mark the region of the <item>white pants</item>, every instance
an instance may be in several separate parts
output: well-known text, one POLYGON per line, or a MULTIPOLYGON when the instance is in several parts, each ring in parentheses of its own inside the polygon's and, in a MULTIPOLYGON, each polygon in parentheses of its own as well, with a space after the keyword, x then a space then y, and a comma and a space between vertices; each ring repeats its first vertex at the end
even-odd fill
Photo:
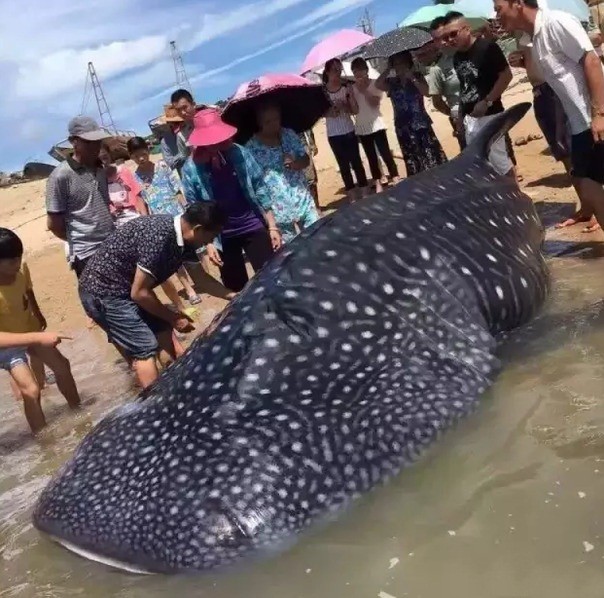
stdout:
MULTIPOLYGON (((498 173, 502 175, 506 174, 513 168, 513 164, 508 154, 505 142, 505 138, 503 137, 492 145, 489 155, 489 161, 498 173)), ((473 141, 481 130, 497 115, 493 115, 477 118, 467 115, 464 119, 464 124, 466 139, 468 145, 473 141)))

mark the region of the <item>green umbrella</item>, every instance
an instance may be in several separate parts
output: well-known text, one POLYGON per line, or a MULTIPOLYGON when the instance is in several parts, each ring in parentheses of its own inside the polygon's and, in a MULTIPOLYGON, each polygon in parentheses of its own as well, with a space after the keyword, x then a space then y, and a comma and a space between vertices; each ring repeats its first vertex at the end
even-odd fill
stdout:
MULTIPOLYGON (((456 3, 449 4, 434 4, 422 7, 412 13, 397 25, 400 27, 407 27, 412 26, 424 28, 428 29, 432 21, 436 18, 444 16, 451 11, 456 11, 456 3)), ((466 17, 472 29, 478 29, 482 27, 487 23, 486 19, 479 16, 475 16, 467 13, 466 17)))

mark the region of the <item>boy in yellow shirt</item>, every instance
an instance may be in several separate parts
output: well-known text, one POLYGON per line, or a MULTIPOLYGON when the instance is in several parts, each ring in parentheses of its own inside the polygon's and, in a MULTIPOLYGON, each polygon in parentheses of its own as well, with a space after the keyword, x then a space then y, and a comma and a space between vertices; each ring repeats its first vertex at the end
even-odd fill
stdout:
MULTIPOLYGON (((27 265, 23 261, 23 246, 19 237, 7 228, 0 228, 0 333, 23 334, 38 333, 46 328, 46 322, 37 303, 27 265)), ((33 358, 38 358, 54 372, 57 385, 70 407, 77 408, 80 404, 80 398, 71 371, 69 362, 55 346, 40 341, 25 347, 20 343, 16 346, 0 348, 0 368, 8 371, 23 401, 26 418, 33 433, 37 432, 47 424, 40 404, 40 387, 29 364, 27 350, 33 358)))

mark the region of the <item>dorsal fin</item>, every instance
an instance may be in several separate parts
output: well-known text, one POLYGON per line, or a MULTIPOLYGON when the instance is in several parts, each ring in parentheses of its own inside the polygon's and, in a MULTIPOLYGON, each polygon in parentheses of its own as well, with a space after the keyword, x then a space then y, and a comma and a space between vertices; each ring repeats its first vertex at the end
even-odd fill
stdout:
POLYGON ((490 123, 484 127, 463 153, 467 155, 478 155, 487 158, 491 147, 494 143, 502 137, 522 119, 531 107, 531 102, 524 102, 515 105, 503 112, 495 116, 490 123))

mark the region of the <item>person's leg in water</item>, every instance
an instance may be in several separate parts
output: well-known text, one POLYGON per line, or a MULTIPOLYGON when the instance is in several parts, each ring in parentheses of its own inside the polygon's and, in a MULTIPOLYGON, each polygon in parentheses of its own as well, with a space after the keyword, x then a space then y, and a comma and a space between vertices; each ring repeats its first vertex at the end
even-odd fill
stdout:
POLYGON ((41 407, 41 393, 32 371, 27 363, 24 361, 14 365, 10 370, 11 378, 19 392, 19 397, 23 402, 25 416, 31 430, 34 434, 43 429, 46 425, 46 420, 41 407))
POLYGON ((163 368, 168 366, 185 353, 185 349, 173 332, 169 330, 163 330, 157 334, 157 338, 159 349, 158 359, 163 368))
POLYGON ((33 355, 30 351, 29 358, 30 367, 35 377, 39 387, 42 392, 45 388, 47 383, 47 377, 44 365, 42 361, 34 354, 33 355))
POLYGON ((78 408, 81 403, 76 384, 72 374, 69 360, 55 347, 48 347, 36 346, 29 349, 31 354, 41 360, 55 375, 57 387, 66 400, 69 406, 73 409, 78 408))

